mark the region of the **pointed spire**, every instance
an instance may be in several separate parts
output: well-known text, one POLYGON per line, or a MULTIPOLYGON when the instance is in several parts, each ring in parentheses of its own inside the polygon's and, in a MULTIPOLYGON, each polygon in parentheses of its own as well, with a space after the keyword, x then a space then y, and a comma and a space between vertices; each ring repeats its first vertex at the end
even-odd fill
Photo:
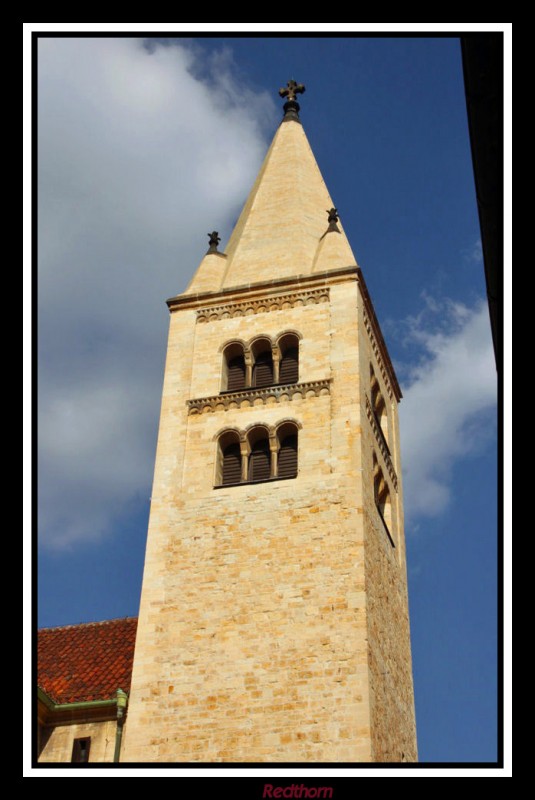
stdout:
POLYGON ((224 272, 223 266, 226 255, 218 251, 218 245, 221 240, 217 231, 213 231, 207 234, 209 241, 209 248, 206 253, 184 293, 189 294, 214 291, 220 288, 224 272))
POLYGON ((297 117, 299 106, 295 98, 304 91, 304 85, 289 80, 287 88, 280 90, 281 96, 288 98, 285 104, 285 116, 277 131, 244 207, 232 233, 224 254, 218 251, 219 237, 216 231, 209 235, 210 247, 186 293, 212 291, 285 278, 289 279, 324 271, 356 266, 356 261, 339 219, 338 213, 326 187, 302 125, 297 117), (328 216, 326 226, 325 212, 328 216))

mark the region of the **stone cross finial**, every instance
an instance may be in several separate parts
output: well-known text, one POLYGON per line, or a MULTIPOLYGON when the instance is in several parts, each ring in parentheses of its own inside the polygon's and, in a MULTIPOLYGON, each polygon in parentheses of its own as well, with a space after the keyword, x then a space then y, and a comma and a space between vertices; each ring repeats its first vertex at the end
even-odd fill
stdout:
POLYGON ((294 80, 292 79, 287 82, 287 88, 283 88, 279 89, 279 95, 284 98, 287 97, 287 101, 296 101, 296 94, 301 94, 305 92, 305 87, 303 84, 299 84, 294 80))
POLYGON ((292 79, 287 82, 287 87, 279 89, 279 95, 282 97, 287 99, 283 107, 285 114, 283 121, 290 120, 299 121, 299 114, 300 106, 296 99, 296 94, 301 94, 305 92, 305 87, 303 84, 299 84, 294 80, 292 79))
POLYGON ((209 248, 208 253, 212 253, 217 252, 218 245, 221 240, 219 236, 217 231, 213 231, 207 234, 209 238, 209 248))

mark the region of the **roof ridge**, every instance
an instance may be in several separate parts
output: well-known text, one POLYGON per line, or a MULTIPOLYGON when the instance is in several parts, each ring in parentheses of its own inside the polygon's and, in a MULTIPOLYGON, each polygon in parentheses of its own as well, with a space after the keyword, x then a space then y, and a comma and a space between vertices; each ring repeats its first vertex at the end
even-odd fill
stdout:
POLYGON ((123 617, 115 618, 109 620, 93 621, 89 622, 73 623, 67 625, 38 628, 38 632, 49 631, 57 631, 69 628, 77 628, 84 627, 105 625, 118 622, 123 622, 129 620, 138 620, 138 616, 127 616, 123 617))

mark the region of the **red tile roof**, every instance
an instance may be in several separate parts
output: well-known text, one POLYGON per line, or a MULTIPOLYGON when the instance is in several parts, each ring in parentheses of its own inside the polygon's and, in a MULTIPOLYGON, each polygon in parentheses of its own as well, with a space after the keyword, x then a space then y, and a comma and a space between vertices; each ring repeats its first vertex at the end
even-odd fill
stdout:
POLYGON ((38 633, 38 684, 54 702, 61 704, 75 702, 110 699, 115 697, 118 687, 127 693, 130 689, 137 624, 137 618, 131 617, 100 622, 41 629, 38 633))

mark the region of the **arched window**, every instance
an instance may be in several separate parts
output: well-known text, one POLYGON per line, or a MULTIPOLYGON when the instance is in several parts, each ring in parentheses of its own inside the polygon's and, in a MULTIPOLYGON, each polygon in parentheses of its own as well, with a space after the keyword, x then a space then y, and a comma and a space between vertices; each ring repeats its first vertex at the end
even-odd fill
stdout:
POLYGON ((271 455, 269 439, 269 433, 267 429, 259 426, 254 428, 249 432, 248 437, 250 451, 249 458, 248 481, 258 481, 267 480, 272 477, 271 462, 271 455))
POLYGON ((370 365, 371 406, 378 425, 383 435, 384 440, 388 449, 388 420, 386 404, 380 389, 379 383, 375 374, 372 366, 370 365))
POLYGON ((273 363, 272 344, 269 339, 259 339, 253 343, 251 348, 252 352, 253 360, 252 387, 260 388, 273 385, 274 380, 273 375, 273 363))
POLYGON ((297 426, 292 422, 281 424, 277 431, 277 448, 278 452, 277 461, 277 477, 282 479, 287 478, 296 478, 298 471, 298 431, 297 426))
POLYGON ((394 544, 392 537, 392 511, 390 491, 381 469, 378 464, 377 458, 374 452, 373 459, 374 493, 376 506, 390 537, 392 544, 394 544))
POLYGON ((234 429, 227 429, 217 435, 217 455, 215 481, 215 487, 221 487, 274 480, 296 478, 298 474, 298 430, 301 424, 292 420, 285 420, 272 427, 262 423, 254 425, 247 432, 234 429))
POLYGON ((280 352, 279 381, 280 384, 290 384, 297 383, 299 379, 299 338, 294 334, 287 334, 282 336, 278 343, 280 352))
POLYGON ((223 349, 223 369, 221 387, 221 392, 236 392, 251 388, 265 388, 278 384, 296 384, 299 380, 299 334, 288 332, 281 334, 275 344, 268 335, 262 335, 247 344, 238 340, 228 343, 223 349))
POLYGON ((237 431, 227 431, 219 437, 218 446, 218 459, 216 479, 216 485, 233 485, 241 482, 242 478, 242 460, 239 435, 237 431))
POLYGON ((243 345, 237 341, 228 345, 224 351, 223 380, 222 391, 239 391, 245 388, 245 377, 246 371, 243 345))

